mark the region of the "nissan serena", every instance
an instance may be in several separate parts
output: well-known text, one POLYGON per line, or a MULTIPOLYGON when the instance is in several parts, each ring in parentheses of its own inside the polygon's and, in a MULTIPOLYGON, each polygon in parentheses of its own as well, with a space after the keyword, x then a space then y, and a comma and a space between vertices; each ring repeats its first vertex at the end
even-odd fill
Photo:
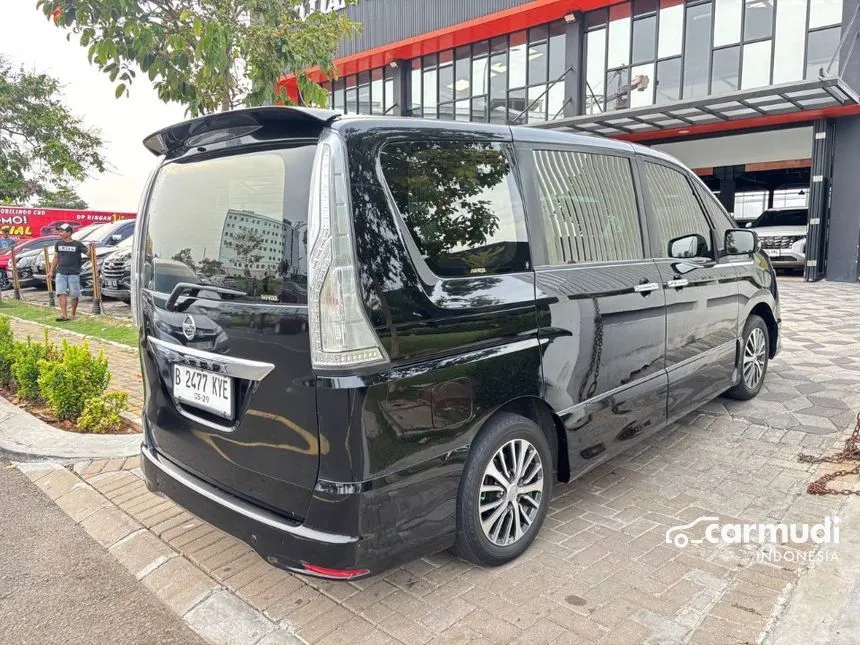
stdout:
POLYGON ((663 153, 620 142, 533 128, 360 116, 304 108, 264 107, 207 116, 166 128, 145 139, 145 147, 164 159, 145 192, 135 240, 132 287, 145 388, 143 468, 149 487, 252 546, 272 565, 314 576, 346 580, 371 575, 421 555, 449 548, 476 564, 499 565, 518 557, 539 534, 555 483, 573 480, 723 393, 743 400, 757 396, 780 342, 780 315, 775 274, 753 231, 737 229, 707 188, 686 168, 663 153), (182 280, 161 277, 184 264, 182 280))

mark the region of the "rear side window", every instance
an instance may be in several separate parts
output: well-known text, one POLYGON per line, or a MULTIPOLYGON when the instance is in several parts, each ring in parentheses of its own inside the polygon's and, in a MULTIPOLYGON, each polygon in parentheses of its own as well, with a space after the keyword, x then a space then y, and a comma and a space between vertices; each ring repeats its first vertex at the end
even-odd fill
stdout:
POLYGON ((440 276, 457 276, 506 273, 527 270, 530 262, 523 208, 509 160, 500 146, 491 143, 436 141, 391 143, 382 148, 380 159, 383 175, 417 250, 432 272, 440 276))
POLYGON ((306 226, 311 173, 316 144, 303 144, 288 148, 168 164, 162 167, 154 183, 149 202, 146 234, 144 287, 167 293, 177 281, 212 283, 243 291, 253 300, 265 295, 282 302, 306 303, 306 295, 297 301, 296 293, 306 294, 307 279, 306 226))
POLYGON ((658 257, 673 257, 670 242, 691 236, 696 236, 698 241, 695 249, 684 245, 685 253, 679 257, 713 257, 710 226, 695 195, 689 179, 681 172, 663 165, 645 162, 645 172, 655 220, 658 245, 655 251, 658 257))
POLYGON ((542 216, 546 238, 549 264, 570 264, 586 262, 635 260, 644 258, 643 245, 636 198, 630 161, 624 157, 578 152, 538 150, 534 152, 542 216))

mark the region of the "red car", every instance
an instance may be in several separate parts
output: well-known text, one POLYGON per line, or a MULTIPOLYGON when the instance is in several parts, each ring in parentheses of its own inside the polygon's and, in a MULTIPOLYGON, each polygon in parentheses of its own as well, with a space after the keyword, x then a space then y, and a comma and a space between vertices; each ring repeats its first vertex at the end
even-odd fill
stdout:
MULTIPOLYGON (((20 255, 25 252, 36 250, 52 246, 60 238, 56 235, 51 235, 22 241, 16 244, 14 248, 16 255, 20 255)), ((0 252, 0 270, 6 271, 11 259, 11 251, 0 252)))
POLYGON ((41 235, 48 235, 55 234, 60 225, 66 224, 72 227, 74 232, 83 226, 83 222, 79 221, 73 221, 59 220, 42 227, 40 231, 41 235))

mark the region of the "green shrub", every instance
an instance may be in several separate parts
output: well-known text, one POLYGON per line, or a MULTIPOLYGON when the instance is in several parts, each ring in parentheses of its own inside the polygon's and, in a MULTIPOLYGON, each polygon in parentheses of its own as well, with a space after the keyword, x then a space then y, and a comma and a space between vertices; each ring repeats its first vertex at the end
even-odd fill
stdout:
POLYGON ((39 378, 43 363, 47 364, 57 359, 55 347, 48 341, 47 332, 44 341, 40 343, 33 342, 28 336, 26 342, 16 342, 11 369, 19 396, 27 400, 35 401, 40 399, 40 394, 39 378))
POLYGON ((122 426, 122 420, 121 413, 127 409, 128 403, 128 394, 124 392, 110 392, 88 399, 85 404, 83 411, 77 421, 78 427, 82 430, 98 433, 104 433, 119 430, 122 426))
POLYGON ((12 370, 12 366, 14 362, 17 349, 15 343, 10 323, 8 318, 4 316, 0 316, 0 386, 7 387, 11 386, 14 382, 14 378, 12 370))
POLYGON ((107 361, 101 351, 96 357, 90 353, 88 343, 84 342, 81 346, 71 345, 64 341, 60 360, 43 360, 39 366, 41 372, 38 378, 38 385, 43 397, 58 420, 77 420, 81 415, 87 400, 100 396, 106 389, 110 380, 107 361))

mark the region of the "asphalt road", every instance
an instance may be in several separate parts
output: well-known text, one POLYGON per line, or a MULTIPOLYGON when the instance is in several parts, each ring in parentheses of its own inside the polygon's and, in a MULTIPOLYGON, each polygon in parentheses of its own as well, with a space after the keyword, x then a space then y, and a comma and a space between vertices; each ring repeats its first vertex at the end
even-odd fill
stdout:
POLYGON ((93 645, 195 645, 205 643, 151 594, 105 550, 94 541, 19 471, 0 461, 0 642, 10 645, 42 645, 78 643, 93 645))

